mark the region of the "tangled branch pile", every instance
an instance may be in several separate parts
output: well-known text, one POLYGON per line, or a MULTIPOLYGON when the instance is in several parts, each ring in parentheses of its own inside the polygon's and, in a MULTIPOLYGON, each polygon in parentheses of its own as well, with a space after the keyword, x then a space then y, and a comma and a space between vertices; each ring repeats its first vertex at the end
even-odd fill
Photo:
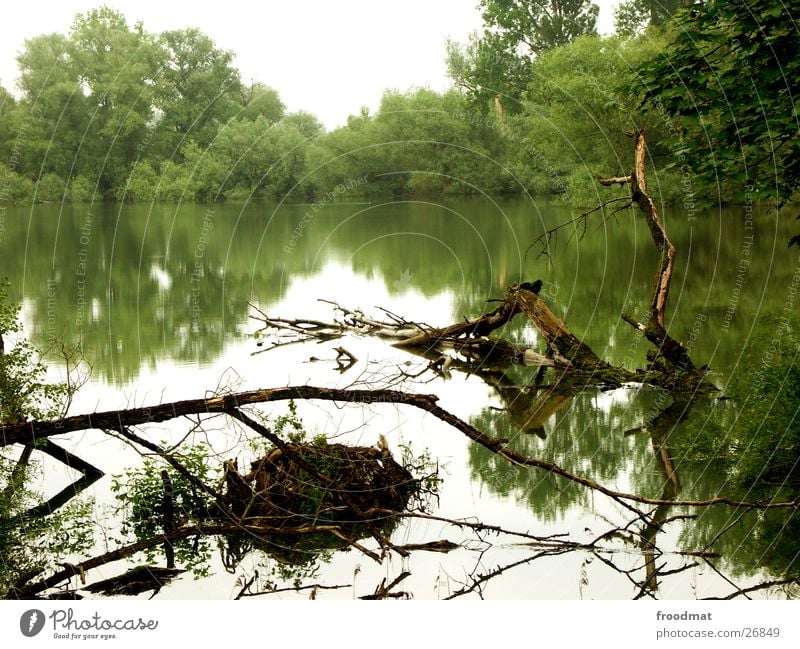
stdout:
POLYGON ((411 497, 419 488, 419 482, 409 471, 394 460, 388 450, 339 444, 289 443, 283 448, 277 448, 251 464, 251 470, 245 475, 240 474, 233 461, 225 462, 223 501, 228 510, 245 522, 258 522, 278 526, 296 526, 310 523, 349 524, 374 521, 379 510, 403 511, 411 497))

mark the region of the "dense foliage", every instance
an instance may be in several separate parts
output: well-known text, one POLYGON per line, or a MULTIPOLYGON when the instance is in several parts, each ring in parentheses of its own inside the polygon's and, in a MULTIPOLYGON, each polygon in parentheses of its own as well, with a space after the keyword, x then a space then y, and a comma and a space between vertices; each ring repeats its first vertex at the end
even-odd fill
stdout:
POLYGON ((455 84, 467 90, 475 109, 485 113, 492 103, 499 103, 512 113, 518 112, 528 79, 528 69, 534 58, 554 48, 566 45, 582 35, 595 34, 599 7, 588 0, 481 0, 479 6, 485 26, 482 36, 474 34, 466 46, 448 42, 448 67, 455 84))
POLYGON ((798 361, 800 346, 796 323, 782 318, 776 322, 776 335, 770 340, 758 339, 749 343, 745 353, 755 361, 737 372, 728 386, 731 403, 717 406, 719 416, 709 420, 700 430, 692 430, 690 434, 674 439, 675 450, 688 462, 713 463, 718 467, 724 467, 733 487, 760 491, 776 488, 796 491, 800 486, 800 428, 797 424, 800 407, 800 368, 798 361))
POLYGON ((597 6, 585 0, 480 0, 484 29, 464 43, 447 43, 447 63, 455 88, 442 94, 429 90, 387 91, 374 115, 366 108, 329 133, 311 113, 287 113, 278 93, 261 82, 243 83, 230 52, 219 49, 208 36, 194 28, 150 34, 140 22, 131 27, 120 13, 105 7, 77 16, 68 34, 45 34, 29 39, 19 57, 19 98, 0 87, 0 158, 5 161, 0 201, 200 201, 267 199, 298 203, 328 203, 353 197, 377 197, 527 193, 560 196, 565 203, 582 209, 614 196, 613 189, 596 190, 594 175, 627 174, 631 164, 631 143, 625 134, 642 127, 649 132, 653 190, 660 201, 682 205, 692 213, 715 201, 789 200, 798 187, 797 64, 798 37, 791 8, 760 0, 744 3, 628 0, 617 7, 617 37, 596 36, 597 6))
POLYGON ((736 1, 710 0, 677 13, 670 34, 670 41, 663 51, 641 66, 633 91, 644 97, 645 103, 678 118, 681 127, 672 135, 673 143, 681 148, 683 159, 693 175, 711 187, 716 187, 724 199, 748 200, 755 192, 765 192, 781 201, 787 200, 800 186, 800 145, 796 99, 800 94, 800 63, 797 58, 800 42, 797 21, 800 17, 796 3, 784 4, 761 0, 736 1))
POLYGON ((640 32, 650 25, 661 25, 668 21, 682 5, 687 4, 686 0, 624 0, 615 9, 615 29, 618 35, 631 36, 640 32))

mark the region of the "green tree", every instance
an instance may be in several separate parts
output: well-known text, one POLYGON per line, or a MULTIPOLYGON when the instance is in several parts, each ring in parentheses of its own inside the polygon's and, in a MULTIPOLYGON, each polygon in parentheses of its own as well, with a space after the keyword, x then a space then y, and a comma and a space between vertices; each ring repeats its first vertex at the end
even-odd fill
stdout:
POLYGON ((241 106, 238 117, 254 122, 259 116, 265 118, 268 123, 273 124, 279 121, 284 115, 285 107, 276 91, 260 82, 252 82, 249 87, 242 87, 240 91, 240 102, 241 106))
POLYGON ((238 70, 232 66, 233 52, 218 49, 209 37, 195 28, 163 32, 158 39, 162 54, 154 102, 160 114, 156 130, 159 151, 168 158, 176 154, 189 138, 201 146, 206 146, 211 142, 222 124, 235 115, 237 111, 236 100, 242 90, 238 70))
POLYGON ((673 159, 670 151, 659 144, 668 128, 658 114, 639 111, 637 99, 619 90, 621 82, 632 75, 634 65, 659 51, 660 41, 653 37, 633 40, 584 36, 567 45, 550 51, 538 57, 531 67, 531 80, 522 112, 508 123, 508 133, 514 155, 511 165, 524 184, 538 194, 557 194, 576 207, 595 205, 613 196, 613 190, 598 188, 594 175, 627 175, 630 170, 631 141, 625 133, 644 128, 652 132, 650 151, 656 174, 653 186, 661 199, 669 201, 678 195, 679 186, 676 177, 663 170, 673 159))
POLYGON ((60 34, 46 34, 26 40, 22 51, 17 58, 20 73, 18 85, 22 93, 22 101, 8 114, 9 124, 15 142, 7 144, 18 149, 19 158, 17 170, 34 179, 51 172, 67 179, 76 167, 76 155, 85 139, 90 118, 89 104, 83 92, 71 44, 68 38, 60 34))
POLYGON ((534 56, 555 47, 567 44, 582 35, 596 33, 596 25, 599 7, 588 0, 481 0, 480 5, 483 19, 488 29, 498 33, 509 50, 513 50, 522 47, 534 56))
POLYGON ((505 192, 512 181, 500 162, 505 152, 505 144, 496 120, 479 115, 469 107, 463 95, 455 91, 441 94, 425 89, 404 93, 390 91, 384 92, 377 115, 371 117, 366 111, 350 117, 347 125, 317 138, 309 149, 306 161, 306 184, 314 192, 322 195, 343 184, 361 195, 434 195, 439 193, 462 194, 505 192))
POLYGON ((16 102, 12 94, 5 89, 4 87, 0 86, 0 159, 3 159, 8 164, 10 157, 13 136, 12 115, 15 111, 16 106, 16 102))
POLYGON ((797 5, 777 4, 768 0, 712 1, 678 12, 672 27, 672 42, 664 51, 642 64, 632 89, 641 95, 643 103, 681 119, 681 130, 673 134, 673 144, 680 147, 680 163, 696 177, 717 188, 718 197, 744 200, 756 198, 758 191, 781 204, 800 188, 800 144, 796 98, 800 95, 800 32, 795 26, 800 18, 797 5))
POLYGON ((484 114, 497 107, 496 98, 508 113, 516 113, 520 107, 519 101, 528 82, 530 61, 516 52, 507 48, 499 35, 486 32, 482 38, 472 32, 466 44, 461 44, 448 40, 446 62, 449 75, 456 87, 465 91, 473 108, 484 114))
POLYGON ((501 112, 516 112, 526 84, 528 68, 532 60, 544 52, 571 42, 579 36, 596 33, 596 24, 599 8, 588 0, 481 0, 480 6, 485 27, 482 37, 471 36, 467 44, 462 46, 449 42, 447 52, 448 71, 456 86, 466 89, 473 102, 484 114, 492 107, 501 112))
POLYGON ((154 38, 145 32, 140 22, 130 29, 123 15, 105 6, 76 17, 70 36, 70 52, 77 71, 88 114, 87 137, 80 150, 80 169, 97 180, 100 191, 113 190, 123 183, 133 164, 140 157, 140 145, 146 139, 153 116, 153 97, 158 75, 159 50, 154 38))
POLYGON ((304 145, 307 139, 293 124, 281 122, 273 125, 261 114, 253 121, 242 119, 233 120, 221 131, 214 145, 208 152, 211 157, 220 160, 224 174, 217 182, 217 186, 225 184, 228 194, 235 188, 237 197, 263 196, 282 198, 296 186, 302 173, 304 165, 304 145))
POLYGON ((440 94, 424 89, 407 93, 386 92, 383 96, 378 114, 374 122, 374 131, 379 141, 384 143, 382 153, 382 167, 390 172, 401 173, 406 182, 405 191, 426 195, 441 193, 470 194, 482 191, 492 193, 504 191, 504 184, 510 181, 499 161, 505 151, 498 123, 491 119, 481 119, 469 110, 461 96, 454 92, 440 94))
POLYGON ((298 111, 285 115, 282 120, 282 124, 294 126, 304 137, 310 139, 316 137, 324 132, 324 127, 317 117, 312 114, 305 111, 298 111))
POLYGON ((116 196, 117 200, 140 201, 151 201, 156 198, 159 181, 157 174, 151 165, 148 161, 141 161, 134 164, 124 186, 118 189, 116 196))
POLYGON ((686 4, 686 0, 625 0, 616 7, 614 15, 616 33, 623 36, 632 36, 640 32, 650 25, 661 25, 668 21, 682 5, 686 4))

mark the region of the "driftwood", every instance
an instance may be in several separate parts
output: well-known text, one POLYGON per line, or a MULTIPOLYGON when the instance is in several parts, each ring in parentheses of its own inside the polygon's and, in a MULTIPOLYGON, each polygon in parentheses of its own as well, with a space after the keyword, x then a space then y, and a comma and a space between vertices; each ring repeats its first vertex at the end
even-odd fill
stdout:
POLYGON ((290 320, 268 316, 262 312, 253 317, 263 324, 256 334, 260 346, 271 331, 277 339, 268 347, 255 353, 290 344, 308 341, 325 342, 348 334, 367 335, 387 340, 400 349, 428 358, 432 363, 428 368, 441 375, 443 360, 449 366, 459 360, 449 354, 455 353, 466 359, 467 365, 459 368, 474 373, 478 368, 500 369, 513 365, 570 370, 559 374, 559 380, 574 378, 585 384, 619 384, 640 379, 637 375, 622 368, 614 368, 603 361, 585 344, 572 334, 564 322, 551 311, 541 296, 522 285, 514 284, 507 288, 505 296, 498 307, 484 315, 443 327, 433 327, 424 323, 414 323, 393 314, 390 320, 382 320, 334 303, 335 319, 331 322, 314 321, 303 319, 290 320), (520 314, 525 315, 544 340, 544 353, 490 335, 520 314))
POLYGON ((442 342, 453 341, 463 337, 470 338, 479 338, 487 336, 492 332, 509 322, 520 310, 516 300, 506 298, 495 310, 476 318, 441 328, 430 328, 395 344, 400 347, 428 347, 442 342))
POLYGON ((520 309, 545 339, 549 350, 553 352, 556 357, 564 360, 569 366, 584 370, 607 370, 612 369, 608 364, 600 360, 592 350, 571 333, 563 321, 555 316, 540 297, 529 290, 519 288, 516 292, 515 297, 520 309))
POLYGON ((243 406, 266 402, 308 399, 361 403, 403 403, 426 409, 434 407, 437 399, 434 395, 417 395, 391 390, 346 390, 309 386, 264 389, 160 404, 155 406, 99 412, 73 416, 51 421, 31 421, 13 424, 0 424, 0 446, 18 443, 27 444, 45 438, 77 431, 90 429, 111 430, 165 421, 188 415, 229 413, 243 406))
POLYGON ((180 569, 151 566, 137 566, 118 576, 106 579, 88 585, 82 588, 93 593, 100 593, 107 596, 126 595, 131 596, 152 590, 156 594, 164 587, 185 571, 180 569))
MULTIPOLYGON (((303 319, 293 320, 271 317, 260 311, 254 318, 263 324, 256 334, 260 347, 264 344, 262 338, 274 334, 275 338, 268 349, 307 340, 328 341, 348 334, 367 335, 390 340, 395 346, 433 360, 453 350, 475 366, 498 368, 514 364, 536 367, 554 367, 561 370, 558 380, 575 379, 587 384, 618 385, 628 382, 646 382, 656 384, 675 392, 695 392, 699 389, 715 390, 703 381, 705 370, 696 368, 686 348, 666 332, 665 315, 676 251, 662 224, 655 204, 648 193, 645 169, 647 150, 645 132, 635 132, 635 167, 629 176, 596 179, 602 185, 629 185, 632 192, 628 205, 636 204, 644 217, 659 255, 657 271, 647 320, 641 323, 625 313, 621 316, 656 346, 659 355, 669 363, 669 367, 660 368, 656 362, 637 372, 611 366, 596 355, 593 350, 574 335, 562 320, 552 312, 538 292, 542 282, 515 284, 507 288, 504 298, 495 309, 476 317, 442 327, 433 327, 425 323, 412 322, 385 309, 385 317, 376 318, 331 302, 339 316, 332 322, 303 319), (544 340, 544 353, 489 336, 519 314, 524 314, 544 340)), ((563 224, 542 235, 539 240, 547 241, 563 224)), ((596 208, 576 218, 584 221, 596 208)), ((434 371, 441 369, 440 365, 432 365, 434 371)))

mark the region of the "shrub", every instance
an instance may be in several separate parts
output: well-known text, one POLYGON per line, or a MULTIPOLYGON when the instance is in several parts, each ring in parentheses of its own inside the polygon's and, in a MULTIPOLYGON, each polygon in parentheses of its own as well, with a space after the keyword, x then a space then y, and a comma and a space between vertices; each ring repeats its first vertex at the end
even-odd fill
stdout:
POLYGON ((148 162, 140 162, 135 164, 128 178, 126 185, 121 187, 116 190, 116 198, 120 200, 136 202, 151 202, 155 197, 158 184, 158 177, 156 173, 148 162))
POLYGON ((54 173, 47 173, 39 179, 36 188, 36 199, 40 201, 53 202, 61 202, 65 200, 67 194, 66 189, 66 183, 63 178, 54 173))
POLYGON ((34 184, 31 180, 12 171, 5 170, 5 174, 0 174, 0 196, 3 200, 1 202, 7 201, 16 202, 32 199, 34 191, 34 184))
POLYGON ((84 176, 77 176, 72 178, 69 184, 69 197, 72 202, 87 202, 91 201, 95 194, 95 183, 84 176))

